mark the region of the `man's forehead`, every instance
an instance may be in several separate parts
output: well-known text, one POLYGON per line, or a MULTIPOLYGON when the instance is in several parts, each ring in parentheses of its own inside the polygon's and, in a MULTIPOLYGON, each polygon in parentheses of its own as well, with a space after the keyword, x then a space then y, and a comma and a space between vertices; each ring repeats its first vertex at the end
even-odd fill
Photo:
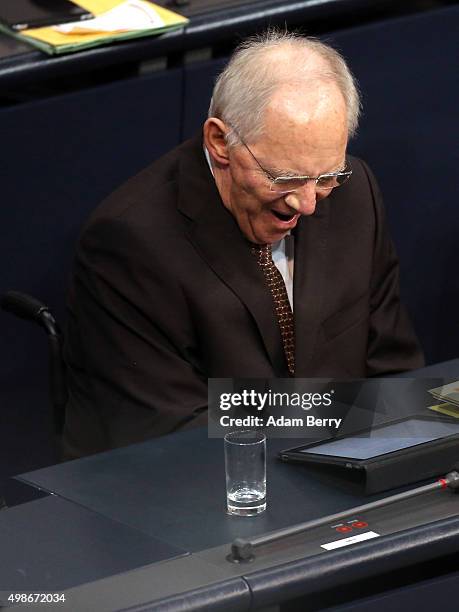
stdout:
POLYGON ((263 125, 257 144, 257 149, 269 163, 272 170, 293 172, 298 165, 304 172, 304 164, 308 159, 314 164, 329 166, 322 169, 323 172, 335 170, 344 160, 348 137, 347 112, 342 96, 334 91, 329 99, 320 92, 304 100, 295 92, 295 98, 278 96, 269 104, 264 114, 263 125))
POLYGON ((322 129, 319 124, 311 130, 303 132, 301 126, 292 131, 280 130, 263 132, 257 143, 255 151, 261 162, 272 174, 309 174, 331 172, 340 170, 344 166, 347 143, 347 129, 322 129))
POLYGON ((318 118, 325 118, 332 115, 337 119, 345 119, 347 115, 346 103, 340 90, 334 82, 317 79, 307 83, 286 83, 275 90, 266 106, 264 117, 265 122, 289 122, 306 124, 318 118))

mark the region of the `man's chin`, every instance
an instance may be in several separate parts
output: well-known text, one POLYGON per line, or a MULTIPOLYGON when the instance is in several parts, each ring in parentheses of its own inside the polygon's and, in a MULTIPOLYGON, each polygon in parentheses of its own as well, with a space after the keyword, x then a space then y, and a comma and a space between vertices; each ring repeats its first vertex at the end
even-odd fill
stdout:
POLYGON ((294 223, 286 224, 284 223, 285 227, 273 226, 275 227, 266 228, 265 231, 259 233, 258 236, 261 239, 258 242, 265 244, 266 243, 270 244, 278 242, 284 238, 296 227, 298 219, 294 223))
POLYGON ((278 242, 284 238, 288 234, 290 230, 279 231, 264 232, 263 234, 259 234, 255 237, 256 239, 251 241, 259 244, 272 244, 278 242))

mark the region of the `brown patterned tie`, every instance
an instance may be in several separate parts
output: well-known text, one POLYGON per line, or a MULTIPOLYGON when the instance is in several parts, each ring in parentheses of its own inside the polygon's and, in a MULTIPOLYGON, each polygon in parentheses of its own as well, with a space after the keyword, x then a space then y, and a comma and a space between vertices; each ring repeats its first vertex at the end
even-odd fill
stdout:
POLYGON ((294 359, 294 319, 283 277, 273 261, 272 256, 272 248, 270 244, 258 245, 254 244, 250 246, 252 253, 256 256, 258 264, 260 265, 273 298, 275 311, 279 325, 285 354, 290 374, 293 376, 295 368, 294 359))

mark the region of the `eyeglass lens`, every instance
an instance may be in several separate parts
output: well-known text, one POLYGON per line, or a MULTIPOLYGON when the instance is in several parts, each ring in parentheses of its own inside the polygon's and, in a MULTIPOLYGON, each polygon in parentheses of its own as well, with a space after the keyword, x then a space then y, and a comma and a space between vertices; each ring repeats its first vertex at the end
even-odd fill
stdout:
POLYGON ((317 179, 305 179, 285 177, 280 177, 272 182, 272 190, 278 192, 294 191, 304 186, 308 180, 316 180, 316 188, 326 190, 335 188, 345 183, 349 179, 351 174, 350 172, 346 172, 346 173, 334 175, 326 175, 322 176, 317 179))

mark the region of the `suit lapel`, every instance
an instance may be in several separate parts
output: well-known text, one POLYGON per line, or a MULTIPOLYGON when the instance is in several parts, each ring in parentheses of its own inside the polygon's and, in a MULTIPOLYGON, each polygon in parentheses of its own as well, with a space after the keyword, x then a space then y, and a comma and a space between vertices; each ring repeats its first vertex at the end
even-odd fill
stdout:
POLYGON ((182 156, 179 180, 179 210, 192 221, 189 226, 188 237, 201 256, 220 279, 224 283, 234 292, 252 315, 260 333, 262 341, 277 376, 288 376, 288 371, 279 328, 272 305, 272 298, 263 276, 262 272, 250 251, 249 244, 243 236, 234 218, 228 210, 224 207, 203 153, 201 139, 195 139, 189 150, 182 156))
POLYGON ((295 377, 306 377, 311 376, 311 362, 318 332, 320 327, 325 278, 325 260, 327 253, 327 244, 330 203, 330 197, 319 203, 316 213, 309 217, 302 217, 295 233, 294 295, 295 343, 295 377))

